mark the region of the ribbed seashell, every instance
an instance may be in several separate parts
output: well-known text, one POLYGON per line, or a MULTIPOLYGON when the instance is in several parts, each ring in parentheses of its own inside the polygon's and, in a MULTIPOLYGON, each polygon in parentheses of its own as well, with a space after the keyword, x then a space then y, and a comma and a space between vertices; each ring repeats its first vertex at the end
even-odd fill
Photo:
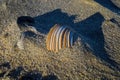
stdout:
POLYGON ((46 39, 46 43, 47 49, 51 51, 58 52, 60 49, 70 47, 73 45, 73 33, 69 28, 65 26, 61 26, 57 24, 55 24, 50 30, 48 34, 46 39))

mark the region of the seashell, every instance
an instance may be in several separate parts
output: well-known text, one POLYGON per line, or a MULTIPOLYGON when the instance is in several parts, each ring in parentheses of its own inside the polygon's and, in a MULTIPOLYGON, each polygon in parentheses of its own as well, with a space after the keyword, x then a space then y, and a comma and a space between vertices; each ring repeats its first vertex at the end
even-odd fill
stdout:
POLYGON ((63 27, 62 31, 60 33, 59 41, 58 46, 59 44, 59 49, 63 48, 62 47, 62 45, 63 41, 62 43, 63 37, 63 36, 67 28, 63 27))
POLYGON ((57 24, 55 24, 50 30, 47 36, 46 41, 46 45, 47 49, 54 52, 58 52, 60 49, 70 47, 73 45, 73 32, 70 30, 72 29, 70 29, 66 26, 61 26, 57 24))

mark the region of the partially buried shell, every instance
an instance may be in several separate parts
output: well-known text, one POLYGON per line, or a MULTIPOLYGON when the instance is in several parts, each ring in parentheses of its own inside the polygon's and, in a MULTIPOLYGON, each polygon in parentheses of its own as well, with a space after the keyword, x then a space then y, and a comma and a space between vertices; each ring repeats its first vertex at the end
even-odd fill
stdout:
POLYGON ((46 41, 46 45, 47 49, 51 51, 58 52, 60 49, 70 47, 73 45, 73 32, 70 30, 72 29, 70 29, 66 26, 61 26, 57 24, 55 24, 50 30, 47 36, 46 41))

